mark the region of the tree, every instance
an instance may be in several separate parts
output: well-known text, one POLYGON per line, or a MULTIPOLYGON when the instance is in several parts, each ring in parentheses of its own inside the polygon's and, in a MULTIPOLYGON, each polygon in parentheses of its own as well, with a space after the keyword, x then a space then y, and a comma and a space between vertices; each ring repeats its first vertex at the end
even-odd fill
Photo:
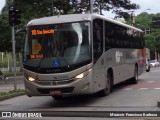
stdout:
POLYGON ((134 3, 130 3, 132 2, 129 0, 95 0, 94 5, 95 6, 100 10, 100 14, 102 14, 102 10, 109 11, 111 11, 116 14, 116 17, 122 17, 126 19, 130 18, 130 17, 129 13, 124 10, 132 10, 139 9, 140 7, 140 6, 134 3))
MULTIPOLYGON (((116 17, 125 17, 123 18, 128 19, 130 15, 126 12, 123 10, 132 10, 139 9, 140 7, 140 6, 134 3, 132 3, 128 0, 94 0, 93 3, 94 9, 98 9, 101 15, 102 15, 102 10, 107 11, 113 11, 111 12, 116 13, 116 17)), ((53 2, 53 4, 56 9, 58 9, 58 11, 62 11, 62 14, 67 14, 69 11, 74 10, 73 12, 76 13, 80 13, 85 12, 90 10, 90 0, 55 0, 55 2, 53 2), (68 5, 70 6, 67 6, 68 5)))
MULTIPOLYGON (((16 6, 16 8, 21 10, 22 12, 23 23, 27 23, 30 20, 34 18, 38 18, 41 17, 54 15, 61 14, 80 13, 85 12, 90 10, 90 0, 40 0, 42 1, 36 0, 14 0, 14 6, 16 6)), ((139 9, 139 5, 130 2, 130 0, 94 0, 93 3, 94 9, 99 9, 100 13, 101 14, 102 14, 102 10, 107 11, 111 11, 116 14, 116 17, 124 17, 126 20, 130 15, 124 10, 132 10, 139 9)), ((10 4, 9 1, 8 3, 10 4)))
POLYGON ((150 50, 151 54, 151 58, 153 59, 155 58, 154 54, 155 56, 155 48, 157 48, 156 50, 159 54, 160 52, 160 51, 159 47, 156 47, 160 45, 160 36, 159 38, 160 32, 160 28, 153 28, 152 23, 152 18, 155 17, 160 17, 160 14, 149 14, 146 12, 144 12, 136 16, 136 27, 137 27, 143 30, 146 28, 150 28, 151 32, 151 34, 146 34, 144 35, 146 47, 148 47, 150 50), (156 37, 155 39, 153 38, 156 37))
POLYGON ((11 36, 11 31, 10 27, 8 23, 8 17, 7 13, 2 13, 0 16, 0 31, 1 35, 0 33, 0 39, 1 43, 2 43, 4 44, 0 44, 0 52, 4 52, 8 51, 8 52, 12 50, 11 47, 12 49, 11 36))

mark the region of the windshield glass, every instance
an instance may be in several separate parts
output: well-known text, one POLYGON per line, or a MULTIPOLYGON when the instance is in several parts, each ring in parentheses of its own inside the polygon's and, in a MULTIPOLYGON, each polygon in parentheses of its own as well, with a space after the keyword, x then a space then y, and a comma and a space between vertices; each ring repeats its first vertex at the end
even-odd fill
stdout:
POLYGON ((46 68, 50 68, 65 67, 65 66, 69 67, 72 65, 83 63, 89 60, 91 60, 90 33, 90 23, 88 22, 80 22, 76 23, 60 24, 53 25, 39 26, 29 27, 28 30, 28 34, 26 40, 24 52, 24 65, 30 66, 31 67, 35 67, 41 69, 46 68))

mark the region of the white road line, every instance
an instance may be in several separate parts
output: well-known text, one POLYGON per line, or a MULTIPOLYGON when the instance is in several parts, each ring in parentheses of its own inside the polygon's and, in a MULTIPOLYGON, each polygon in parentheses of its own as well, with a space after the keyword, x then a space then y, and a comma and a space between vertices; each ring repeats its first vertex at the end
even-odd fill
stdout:
POLYGON ((150 88, 148 88, 140 88, 137 90, 146 90, 150 88))
POLYGON ((134 88, 123 88, 125 89, 121 89, 124 90, 132 90, 134 88))
POLYGON ((156 81, 154 81, 148 81, 145 83, 152 83, 156 81))
POLYGON ((157 70, 153 70, 150 72, 159 72, 159 69, 155 69, 157 70))
POLYGON ((153 89, 160 90, 160 88, 155 88, 153 89))

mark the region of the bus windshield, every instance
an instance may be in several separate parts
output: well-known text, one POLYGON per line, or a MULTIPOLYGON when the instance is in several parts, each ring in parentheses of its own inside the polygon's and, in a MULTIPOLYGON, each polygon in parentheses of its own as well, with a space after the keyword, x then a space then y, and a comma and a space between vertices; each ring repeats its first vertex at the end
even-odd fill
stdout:
POLYGON ((81 64, 87 64, 87 62, 91 60, 91 52, 90 31, 90 22, 77 22, 75 23, 70 23, 50 25, 46 25, 32 26, 28 27, 24 51, 24 66, 41 69, 53 68, 59 68, 75 66, 76 64, 80 65, 81 64))

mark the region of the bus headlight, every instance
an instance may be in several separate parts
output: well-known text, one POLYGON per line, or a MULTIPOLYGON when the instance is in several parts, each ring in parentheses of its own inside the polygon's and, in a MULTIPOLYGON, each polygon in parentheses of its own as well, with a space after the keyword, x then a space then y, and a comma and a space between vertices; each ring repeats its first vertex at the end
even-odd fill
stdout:
POLYGON ((91 68, 86 71, 74 77, 77 79, 81 79, 89 74, 92 70, 92 68, 91 68))
POLYGON ((84 77, 84 73, 82 73, 80 74, 75 77, 76 79, 80 79, 84 77))
POLYGON ((32 82, 36 80, 36 79, 26 74, 24 74, 24 76, 28 81, 32 82))
POLYGON ((29 76, 28 79, 28 80, 32 82, 35 81, 35 78, 29 76))

